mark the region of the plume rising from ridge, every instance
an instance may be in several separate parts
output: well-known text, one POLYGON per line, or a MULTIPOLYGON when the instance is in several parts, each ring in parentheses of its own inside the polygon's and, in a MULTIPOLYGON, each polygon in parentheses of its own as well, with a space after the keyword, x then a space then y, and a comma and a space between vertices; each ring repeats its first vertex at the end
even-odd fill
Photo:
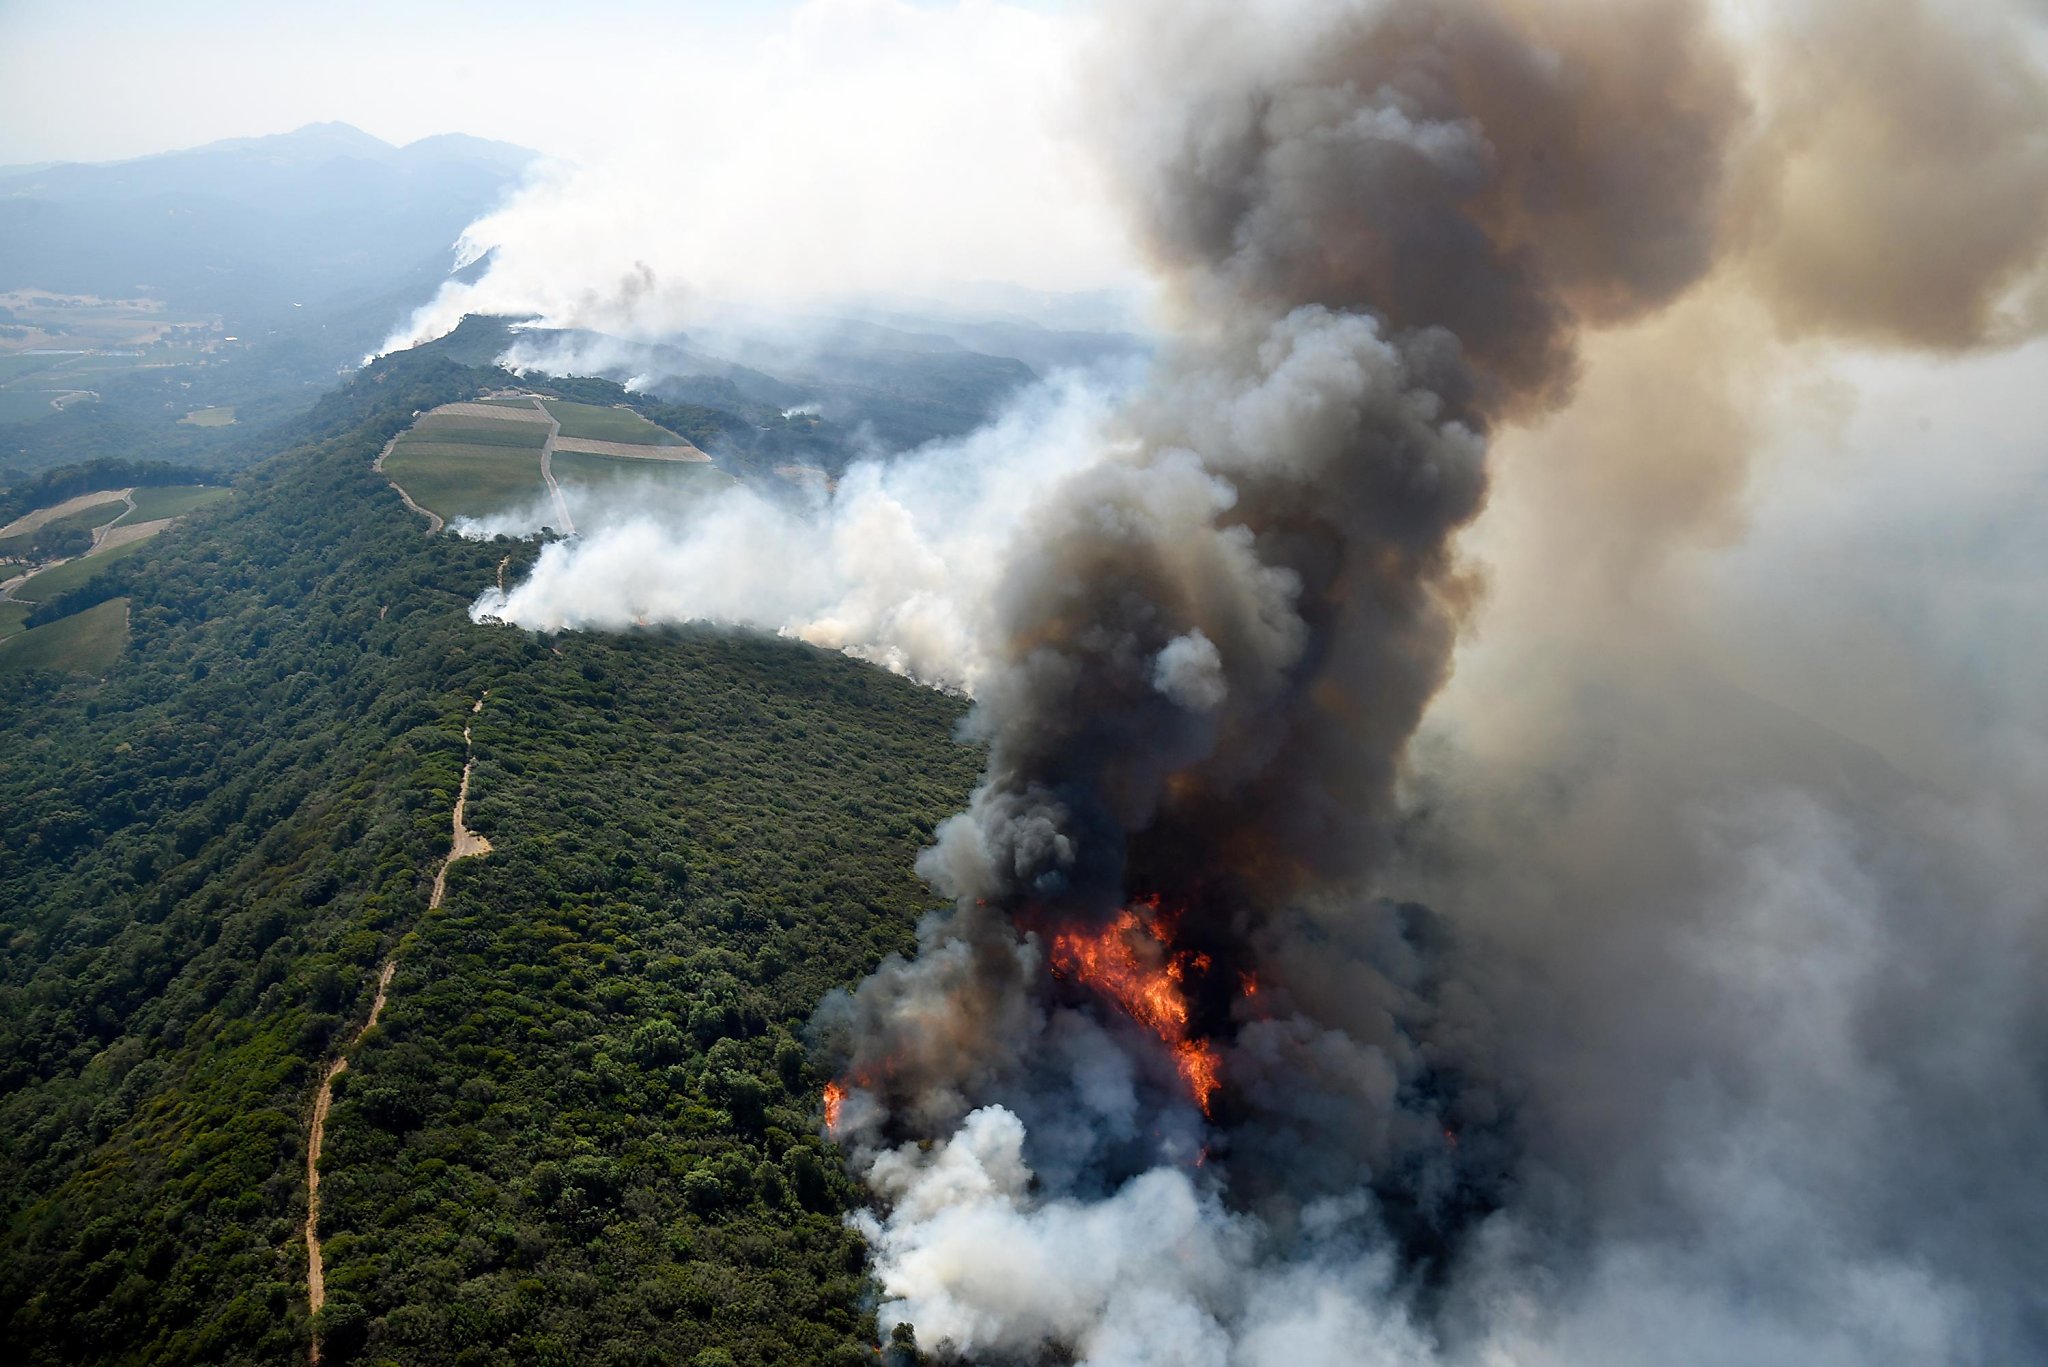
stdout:
MULTIPOLYGON (((1703 4, 1446 0, 1232 6, 1207 2, 1118 6, 1094 59, 1104 154, 1168 295, 1172 337, 1134 394, 1054 391, 968 441, 855 473, 810 525, 715 517, 701 531, 549 549, 533 580, 479 610, 543 627, 713 615, 758 621, 971 690, 988 769, 968 809, 941 827, 919 870, 952 905, 920 927, 920 948, 820 1010, 817 1038, 836 1072, 827 1121, 878 1199, 865 1216, 889 1324, 971 1362, 1217 1363, 2022 1360, 2048 1340, 2047 1269, 2027 1232, 2048 1196, 2028 1139, 2048 1117, 2041 856, 2017 832, 2048 812, 2048 716, 2003 717, 2034 769, 1972 759, 1961 796, 1719 679, 1811 651, 1789 631, 1754 643, 1714 638, 1689 555, 1740 536, 1775 409, 1829 336, 1960 353, 2014 343, 2040 327, 2042 79, 2014 10, 1817 3, 1733 37, 1703 4), (755 544, 806 568, 767 606, 717 597, 702 549, 755 544), (1925 92, 1926 128, 1895 102, 1899 88, 1925 92)), ((1814 566, 1774 561, 1791 602, 1814 566)))
MULTIPOLYGON (((1484 505, 1488 430, 1503 416, 1541 411, 1569 394, 1579 314, 1618 319, 1657 309, 1711 262, 1726 141, 1740 111, 1733 74, 1686 6, 1536 13, 1465 4, 1305 12, 1273 31, 1224 8, 1130 13, 1151 50, 1129 66, 1110 123, 1135 212, 1190 322, 1118 424, 1115 451, 1041 500, 1010 542, 993 607, 994 662, 979 687, 972 725, 989 743, 988 771, 967 812, 943 825, 919 869, 957 908, 927 923, 918 959, 888 965, 832 1011, 852 1090, 836 1128, 891 1206, 873 1229, 894 1311, 968 1356, 1026 1354, 1045 1336, 1106 1362, 1105 1340, 1187 1331, 1217 1360, 1322 1328, 1195 1284, 1142 1309, 1110 1289, 1097 1310, 1060 1323, 994 1313, 931 1268, 972 1261, 952 1222, 961 1204, 926 1212, 927 1186, 972 1163, 1027 1225, 1054 1210, 991 1169, 1026 1162, 1041 1185, 1110 1224, 1125 1181, 1175 1189, 1258 1275, 1314 1283, 1370 1255, 1439 1264, 1492 1201, 1504 1137, 1494 1103, 1432 1041, 1441 946, 1426 912, 1371 904, 1363 891, 1395 832, 1395 783, 1406 745, 1444 675, 1474 588, 1452 540, 1484 505), (1129 986, 1074 971, 1076 939, 1118 946, 1139 903, 1166 954, 1148 991, 1180 995, 1169 1025, 1129 986), (1189 1043, 1214 1051, 1221 1092, 1208 1123, 1211 1088, 1185 1066, 1189 1043), (1352 968, 1345 983, 1301 959, 1313 942, 1352 968), (1340 1257, 1318 1242, 1339 1229, 1354 1246, 1340 1257)), ((1326 1289, 1395 1339, 1410 1332, 1397 1305, 1365 1301, 1339 1276, 1326 1289)))

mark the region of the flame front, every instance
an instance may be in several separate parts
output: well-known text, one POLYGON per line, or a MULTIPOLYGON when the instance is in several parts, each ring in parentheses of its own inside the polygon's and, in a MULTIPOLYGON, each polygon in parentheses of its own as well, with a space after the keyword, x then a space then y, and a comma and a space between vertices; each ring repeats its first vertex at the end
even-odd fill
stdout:
POLYGON ((1128 907, 1099 932, 1062 931, 1053 938, 1050 963, 1056 976, 1074 978, 1114 1001, 1122 1010, 1157 1035, 1171 1049, 1177 1071, 1206 1116, 1219 1083, 1219 1058, 1207 1041, 1189 1037, 1190 1010, 1180 986, 1190 966, 1201 972, 1209 966, 1208 956, 1175 953, 1151 963, 1132 940, 1139 931, 1164 947, 1169 943, 1156 924, 1157 899, 1144 904, 1153 917, 1142 916, 1136 907, 1128 907))
POLYGON ((829 1133, 837 1130, 841 1109, 846 1096, 846 1089, 841 1083, 834 1081, 826 1084, 823 1090, 824 1125, 829 1133))

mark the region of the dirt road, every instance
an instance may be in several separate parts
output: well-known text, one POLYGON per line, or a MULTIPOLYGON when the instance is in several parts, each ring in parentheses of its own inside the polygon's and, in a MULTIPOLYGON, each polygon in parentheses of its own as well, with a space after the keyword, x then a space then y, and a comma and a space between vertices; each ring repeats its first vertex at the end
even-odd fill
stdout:
POLYGON ((560 438, 560 423, 546 408, 542 400, 535 398, 532 405, 547 419, 550 428, 549 435, 541 450, 540 465, 543 478, 552 495, 561 523, 557 531, 566 536, 575 535, 575 528, 564 497, 552 471, 551 460, 560 438))
MULTIPOLYGON (((378 1022, 396 966, 395 956, 382 963, 377 982, 377 988, 367 1021, 326 1070, 313 1106, 307 1150, 308 1203, 305 1230, 308 1259, 307 1283, 310 1312, 317 1315, 324 1303, 324 1267, 317 1227, 319 1214, 319 1162, 335 1079, 348 1068, 348 1054, 378 1022)), ((437 909, 443 901, 447 868, 457 859, 487 855, 491 848, 488 840, 467 828, 464 821, 467 795, 474 762, 473 753, 467 757, 453 812, 451 851, 438 867, 428 909, 437 909)), ((321 1358, 317 1331, 311 1340, 309 1362, 316 1367, 321 1358)), ((488 690, 473 705, 472 714, 481 713, 488 690)), ((471 728, 465 724, 464 735, 466 750, 471 744, 471 728)))
POLYGON ((126 500, 132 510, 133 487, 95 491, 74 496, 56 504, 26 514, 0 527, 0 537, 8 537, 37 530, 51 521, 94 506, 119 499, 126 500))
MULTIPOLYGON (((324 1303, 324 1272, 317 1227, 319 1208, 319 1161, 324 1139, 324 1128, 331 1103, 333 1082, 349 1065, 345 1053, 330 1064, 315 1100, 307 1153, 308 1207, 305 1230, 308 1249, 308 1279, 309 1301, 312 1312, 317 1314, 324 1303)), ((377 1023, 385 1002, 389 985, 396 968, 395 959, 387 959, 380 972, 377 989, 369 1016, 363 1028, 350 1042, 350 1048, 377 1023)), ((315 1365, 320 1360, 317 1334, 312 1340, 309 1361, 315 1365)))
POLYGON ((162 519, 125 528, 116 536, 116 529, 123 520, 135 511, 134 488, 81 495, 18 519, 0 531, 0 535, 10 535, 18 531, 34 531, 58 517, 108 501, 116 495, 125 503, 121 512, 94 530, 92 545, 78 556, 57 558, 37 565, 0 583, 0 601, 13 601, 13 591, 34 575, 95 553, 150 536, 170 525, 176 519, 162 519))
MULTIPOLYGON (((444 898, 447 867, 458 859, 489 854, 491 847, 487 839, 467 828, 465 824, 466 801, 474 762, 473 753, 466 761, 453 812, 451 851, 438 870, 430 900, 430 909, 439 907, 444 898)), ((466 748, 471 744, 471 728, 466 725, 463 732, 466 748)), ((487 692, 473 705, 473 714, 481 711, 487 692)))
MULTIPOLYGON (((444 526, 444 520, 437 514, 418 505, 403 487, 386 475, 387 480, 398 493, 408 509, 427 518, 429 522, 428 534, 437 534, 444 526)), ((398 437, 393 437, 385 446, 373 463, 373 470, 383 475, 385 462, 394 448, 398 437)))
MULTIPOLYGON (((123 510, 111 520, 94 530, 92 545, 87 555, 109 548, 109 539, 115 528, 136 511, 133 488, 122 491, 123 510)), ((173 519, 160 519, 153 523, 136 524, 140 526, 153 527, 152 531, 130 536, 112 544, 122 544, 145 537, 167 525, 173 519)))

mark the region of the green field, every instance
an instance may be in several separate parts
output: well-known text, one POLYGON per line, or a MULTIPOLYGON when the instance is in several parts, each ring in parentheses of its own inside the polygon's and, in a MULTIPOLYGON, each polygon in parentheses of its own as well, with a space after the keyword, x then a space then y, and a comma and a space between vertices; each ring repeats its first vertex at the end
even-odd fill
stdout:
POLYGON ((32 605, 8 600, 0 600, 0 640, 21 632, 24 628, 26 616, 32 605))
POLYGON ((662 446, 688 444, 684 439, 657 426, 638 414, 626 409, 605 407, 560 400, 548 400, 545 406, 559 423, 563 437, 610 441, 630 444, 662 446))
POLYGON ((53 529, 60 530, 75 528, 89 531, 115 521, 125 510, 125 504, 122 500, 116 499, 91 506, 61 518, 54 519, 44 525, 45 530, 53 529))
MULTIPOLYGON (((63 378, 86 377, 136 369, 149 363, 149 357, 139 354, 126 355, 91 355, 75 358, 72 363, 63 367, 60 373, 63 378)), ((84 378, 80 378, 80 382, 73 387, 81 388, 90 387, 84 378)))
POLYGON ((58 411, 50 405, 54 392, 13 388, 0 389, 0 423, 26 422, 52 415, 58 411))
POLYGON ((219 427, 233 424, 235 420, 235 410, 232 406, 199 409, 186 414, 180 421, 190 425, 202 427, 219 427))
MULTIPOLYGON (((32 350, 0 355, 0 424, 33 423, 60 411, 50 405, 67 391, 98 391, 114 378, 126 378, 141 370, 183 365, 200 358, 202 342, 189 330, 218 331, 219 319, 171 312, 144 299, 114 300, 50 294, 28 289, 0 290, 0 307, 17 340, 32 342, 32 350), (185 330, 175 341, 170 333, 185 330)), ((66 408, 94 401, 82 393, 65 400, 66 408)))
POLYGON ((25 551, 37 537, 70 529, 90 531, 114 521, 124 510, 124 503, 119 499, 91 506, 58 519, 54 519, 34 531, 20 533, 0 539, 0 557, 25 551))
POLYGON ((53 368, 61 362, 71 358, 53 355, 0 354, 0 384, 53 368))
POLYGON ((111 667, 125 646, 128 633, 128 598, 116 598, 73 615, 0 641, 0 673, 37 669, 56 669, 79 673, 102 673, 111 667))
POLYGON ((46 601, 83 584, 108 565, 148 547, 150 537, 95 554, 70 561, 35 575, 15 589, 15 597, 32 602, 46 601))
POLYGON ((419 505, 450 521, 459 517, 479 517, 528 507, 547 492, 540 476, 538 451, 467 443, 402 440, 385 461, 384 470, 419 505))
POLYGON ((124 520, 130 524, 181 516, 198 508, 218 502, 231 496, 228 489, 202 486, 167 486, 154 488, 139 488, 134 492, 135 512, 124 520))
POLYGON ((546 444, 549 429, 541 422, 514 420, 497 421, 457 415, 441 416, 431 414, 420 419, 400 440, 401 446, 418 442, 434 442, 537 450, 546 444))

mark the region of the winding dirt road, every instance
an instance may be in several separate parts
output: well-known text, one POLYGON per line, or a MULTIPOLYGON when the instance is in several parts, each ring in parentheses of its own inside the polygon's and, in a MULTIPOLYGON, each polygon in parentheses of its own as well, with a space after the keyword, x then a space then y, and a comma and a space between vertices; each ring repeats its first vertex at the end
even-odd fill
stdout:
MULTIPOLYGON (((47 508, 27 514, 0 528, 0 537, 38 530, 52 520, 119 498, 125 504, 121 513, 93 530, 93 540, 90 548, 78 556, 58 558, 39 564, 0 583, 0 601, 13 601, 13 591, 35 574, 99 552, 116 525, 135 511, 133 487, 116 490, 97 491, 79 495, 47 508)), ((167 519, 154 523, 140 525, 159 530, 171 520, 167 519)))
POLYGON ((117 500, 127 501, 131 508, 134 488, 127 488, 92 491, 74 496, 52 505, 27 513, 0 527, 0 537, 9 537, 38 530, 49 522, 99 505, 117 500))
POLYGON ((439 515, 417 504, 406 490, 387 474, 384 469, 386 459, 392 452, 398 438, 394 437, 385 446, 373 463, 373 470, 380 474, 384 474, 393 489, 399 493, 406 507, 429 519, 428 535, 439 533, 445 524, 439 515))
MULTIPOLYGON (((438 869, 429 905, 431 909, 439 908, 443 900, 447 869, 455 860, 489 854, 491 847, 487 839, 467 828, 465 824, 466 799, 474 763, 473 754, 466 761, 453 813, 451 851, 438 869)), ((466 749, 471 745, 471 728, 466 724, 463 732, 466 749)), ((473 706, 472 713, 480 713, 487 691, 473 706)))
MULTIPOLYGON (((307 1155, 308 1202, 305 1230, 308 1258, 307 1284, 310 1313, 317 1315, 324 1304, 324 1265, 317 1229, 319 1213, 319 1163, 335 1079, 349 1067, 348 1054, 378 1022, 396 966, 395 955, 382 964, 370 1013, 366 1022, 327 1069, 316 1097, 311 1117, 307 1155)), ((466 760, 453 812, 451 850, 437 870, 428 909, 439 909, 444 896, 447 867, 458 859, 486 855, 492 849, 487 839, 465 827, 464 816, 474 760, 472 749, 466 760)), ((316 1367, 321 1358, 317 1330, 310 1342, 309 1363, 316 1367)), ((472 715, 481 712, 488 689, 473 704, 472 715)), ((463 732, 466 750, 471 748, 471 727, 466 724, 463 732)))
MULTIPOLYGON (((324 1303, 324 1274, 322 1256, 316 1229, 319 1209, 319 1161, 324 1139, 324 1128, 331 1103, 333 1082, 349 1066, 345 1053, 333 1061, 325 1074, 314 1104, 307 1154, 308 1210, 306 1223, 309 1305, 315 1315, 324 1303)), ((389 984, 395 972, 395 959, 387 959, 380 970, 377 989, 369 1016, 363 1028, 350 1043, 350 1048, 377 1023, 385 1002, 389 984)), ((309 1361, 315 1364, 320 1360, 317 1334, 311 1341, 309 1361)))
POLYGON ((545 416, 550 426, 549 435, 541 450, 540 465, 542 476, 551 493, 562 525, 557 530, 564 536, 574 536, 575 528, 561 490, 552 472, 551 461, 560 437, 560 424, 541 399, 535 397, 532 401, 535 408, 545 416))
MULTIPOLYGON (((136 511, 133 487, 123 491, 122 495, 124 506, 123 511, 101 527, 94 529, 92 546, 86 554, 95 553, 107 547, 109 536, 119 524, 136 511)), ((160 519, 163 523, 169 520, 160 519)))

